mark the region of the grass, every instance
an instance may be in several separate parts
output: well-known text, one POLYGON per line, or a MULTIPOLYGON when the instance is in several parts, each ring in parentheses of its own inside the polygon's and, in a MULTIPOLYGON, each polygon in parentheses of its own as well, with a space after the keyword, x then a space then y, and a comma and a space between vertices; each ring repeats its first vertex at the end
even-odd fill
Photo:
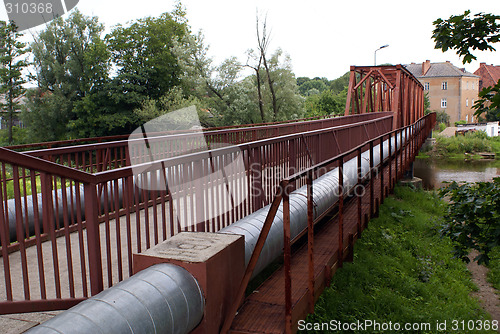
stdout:
MULTIPOLYGON (((379 218, 372 220, 368 229, 364 231, 362 238, 356 243, 353 263, 347 263, 334 275, 331 286, 325 290, 316 305, 315 314, 309 315, 306 321, 313 323, 324 323, 333 320, 349 323, 358 321, 371 320, 381 323, 430 323, 432 329, 421 333, 436 333, 436 322, 447 321, 447 332, 450 332, 452 321, 490 319, 488 315, 481 309, 477 301, 468 295, 476 288, 464 263, 452 257, 452 245, 450 240, 439 237, 439 223, 445 209, 445 205, 436 194, 404 188, 396 188, 395 196, 386 199, 381 208, 379 218)), ((326 331, 302 331, 312 333, 322 333, 326 331)))
MULTIPOLYGON (((19 180, 19 187, 21 198, 24 197, 24 190, 26 187, 26 192, 27 196, 32 195, 32 183, 31 179, 28 175, 25 179, 21 178, 19 180)), ((14 180, 6 181, 5 191, 6 189, 7 199, 12 199, 15 197, 14 186, 14 180)), ((36 190, 37 194, 41 192, 41 181, 39 176, 35 177, 36 190)), ((62 184, 60 178, 57 178, 56 181, 57 189, 61 189, 62 184)), ((70 181, 71 180, 66 180, 66 187, 69 187, 75 184, 70 181)), ((1 186, 0 191, 4 192, 4 186, 1 181, 0 186, 1 186)), ((8 173, 6 173, 7 178, 10 178, 12 176, 8 173)), ((54 182, 52 178, 52 187, 54 182)))
POLYGON ((488 278, 488 280, 493 286, 496 290, 500 291, 500 247, 498 247, 494 249, 490 255, 491 259, 489 265, 490 272, 488 274, 487 280, 488 278))

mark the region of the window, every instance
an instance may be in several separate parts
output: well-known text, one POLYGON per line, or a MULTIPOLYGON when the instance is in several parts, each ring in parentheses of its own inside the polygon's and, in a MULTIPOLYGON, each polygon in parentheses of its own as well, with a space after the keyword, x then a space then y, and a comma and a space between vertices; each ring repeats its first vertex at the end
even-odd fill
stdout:
POLYGON ((430 85, 429 82, 425 82, 424 85, 424 90, 429 90, 430 85))
POLYGON ((474 123, 474 117, 472 114, 471 119, 471 123, 474 123))
POLYGON ((469 83, 467 80, 466 84, 466 88, 468 91, 469 87, 469 83))
POLYGON ((469 115, 466 115, 466 121, 468 124, 469 116, 469 115))
POLYGON ((474 90, 474 81, 472 84, 472 90, 474 90))
POLYGON ((472 99, 471 104, 471 106, 473 106, 475 101, 473 100, 475 99, 472 99))
POLYGON ((447 106, 447 99, 445 98, 443 99, 441 99, 441 108, 446 108, 447 106))
POLYGON ((470 106, 469 105, 469 101, 467 97, 466 102, 466 107, 470 106))
POLYGON ((445 81, 443 82, 442 83, 442 90, 447 90, 447 82, 445 81))

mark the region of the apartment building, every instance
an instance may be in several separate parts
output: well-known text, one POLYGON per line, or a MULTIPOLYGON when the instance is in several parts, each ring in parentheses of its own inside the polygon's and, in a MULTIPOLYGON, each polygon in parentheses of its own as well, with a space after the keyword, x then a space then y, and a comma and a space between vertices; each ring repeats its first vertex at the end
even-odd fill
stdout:
POLYGON ((448 61, 440 63, 431 63, 429 59, 422 63, 413 63, 404 66, 423 84, 426 93, 428 93, 431 111, 445 111, 450 117, 450 124, 462 120, 472 124, 475 121, 474 116, 473 104, 478 99, 479 85, 480 77, 465 70, 465 69, 456 67, 448 61))

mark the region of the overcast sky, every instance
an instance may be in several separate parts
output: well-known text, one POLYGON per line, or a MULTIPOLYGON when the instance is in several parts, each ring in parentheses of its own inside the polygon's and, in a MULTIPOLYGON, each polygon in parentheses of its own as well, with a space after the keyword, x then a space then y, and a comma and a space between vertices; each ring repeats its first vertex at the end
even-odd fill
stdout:
MULTIPOLYGON (((267 15, 268 26, 271 30, 271 49, 281 48, 290 55, 296 76, 337 78, 349 70, 349 65, 373 65, 375 49, 388 43, 390 47, 377 51, 377 63, 403 64, 428 60, 434 62, 449 61, 458 66, 464 66, 452 50, 445 53, 435 49, 431 38, 434 20, 460 14, 469 9, 474 13, 482 12, 500 14, 500 1, 468 1, 457 0, 453 1, 423 0, 418 2, 349 0, 344 1, 320 0, 244 0, 183 0, 189 23, 194 32, 202 29, 211 54, 217 63, 231 56, 237 56, 242 62, 246 61, 245 51, 256 46, 255 22, 256 12, 267 15)), ((113 25, 148 16, 156 16, 173 8, 174 1, 170 0, 119 0, 81 0, 77 7, 85 14, 98 16, 109 30, 113 25)), ((479 66, 479 62, 500 65, 500 51, 477 53, 478 61, 464 67, 472 73, 479 66)), ((0 6, 0 20, 5 20, 7 16, 4 7, 0 6)), ((35 34, 38 29, 31 29, 27 34, 35 34)))

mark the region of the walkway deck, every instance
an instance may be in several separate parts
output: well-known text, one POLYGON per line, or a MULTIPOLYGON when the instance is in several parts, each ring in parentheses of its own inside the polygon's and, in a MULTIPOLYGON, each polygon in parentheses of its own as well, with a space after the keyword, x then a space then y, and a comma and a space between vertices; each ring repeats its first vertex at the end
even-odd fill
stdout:
MULTIPOLYGON (((285 333, 285 302, 284 269, 282 267, 276 271, 259 287, 247 298, 239 310, 231 328, 231 333, 235 334, 266 333, 285 333)), ((320 226, 315 232, 314 246, 315 288, 315 299, 317 299, 328 282, 328 275, 333 275, 340 265, 338 250, 339 218, 337 214, 328 222, 320 226)), ((297 328, 297 321, 307 316, 308 302, 307 297, 308 275, 308 255, 307 242, 292 253, 291 267, 292 295, 292 323, 295 332, 297 328)), ((343 222, 344 227, 343 242, 344 248, 343 261, 349 260, 353 256, 351 246, 359 238, 358 231, 358 213, 356 197, 345 202, 343 222)), ((367 224, 370 208, 370 186, 368 182, 365 194, 362 198, 361 207, 362 226, 367 224)), ((374 181, 374 204, 381 201, 381 179, 377 177, 374 181)), ((384 184, 387 188, 389 184, 388 167, 384 174, 384 184)), ((395 175, 394 168, 391 175, 395 175)))

